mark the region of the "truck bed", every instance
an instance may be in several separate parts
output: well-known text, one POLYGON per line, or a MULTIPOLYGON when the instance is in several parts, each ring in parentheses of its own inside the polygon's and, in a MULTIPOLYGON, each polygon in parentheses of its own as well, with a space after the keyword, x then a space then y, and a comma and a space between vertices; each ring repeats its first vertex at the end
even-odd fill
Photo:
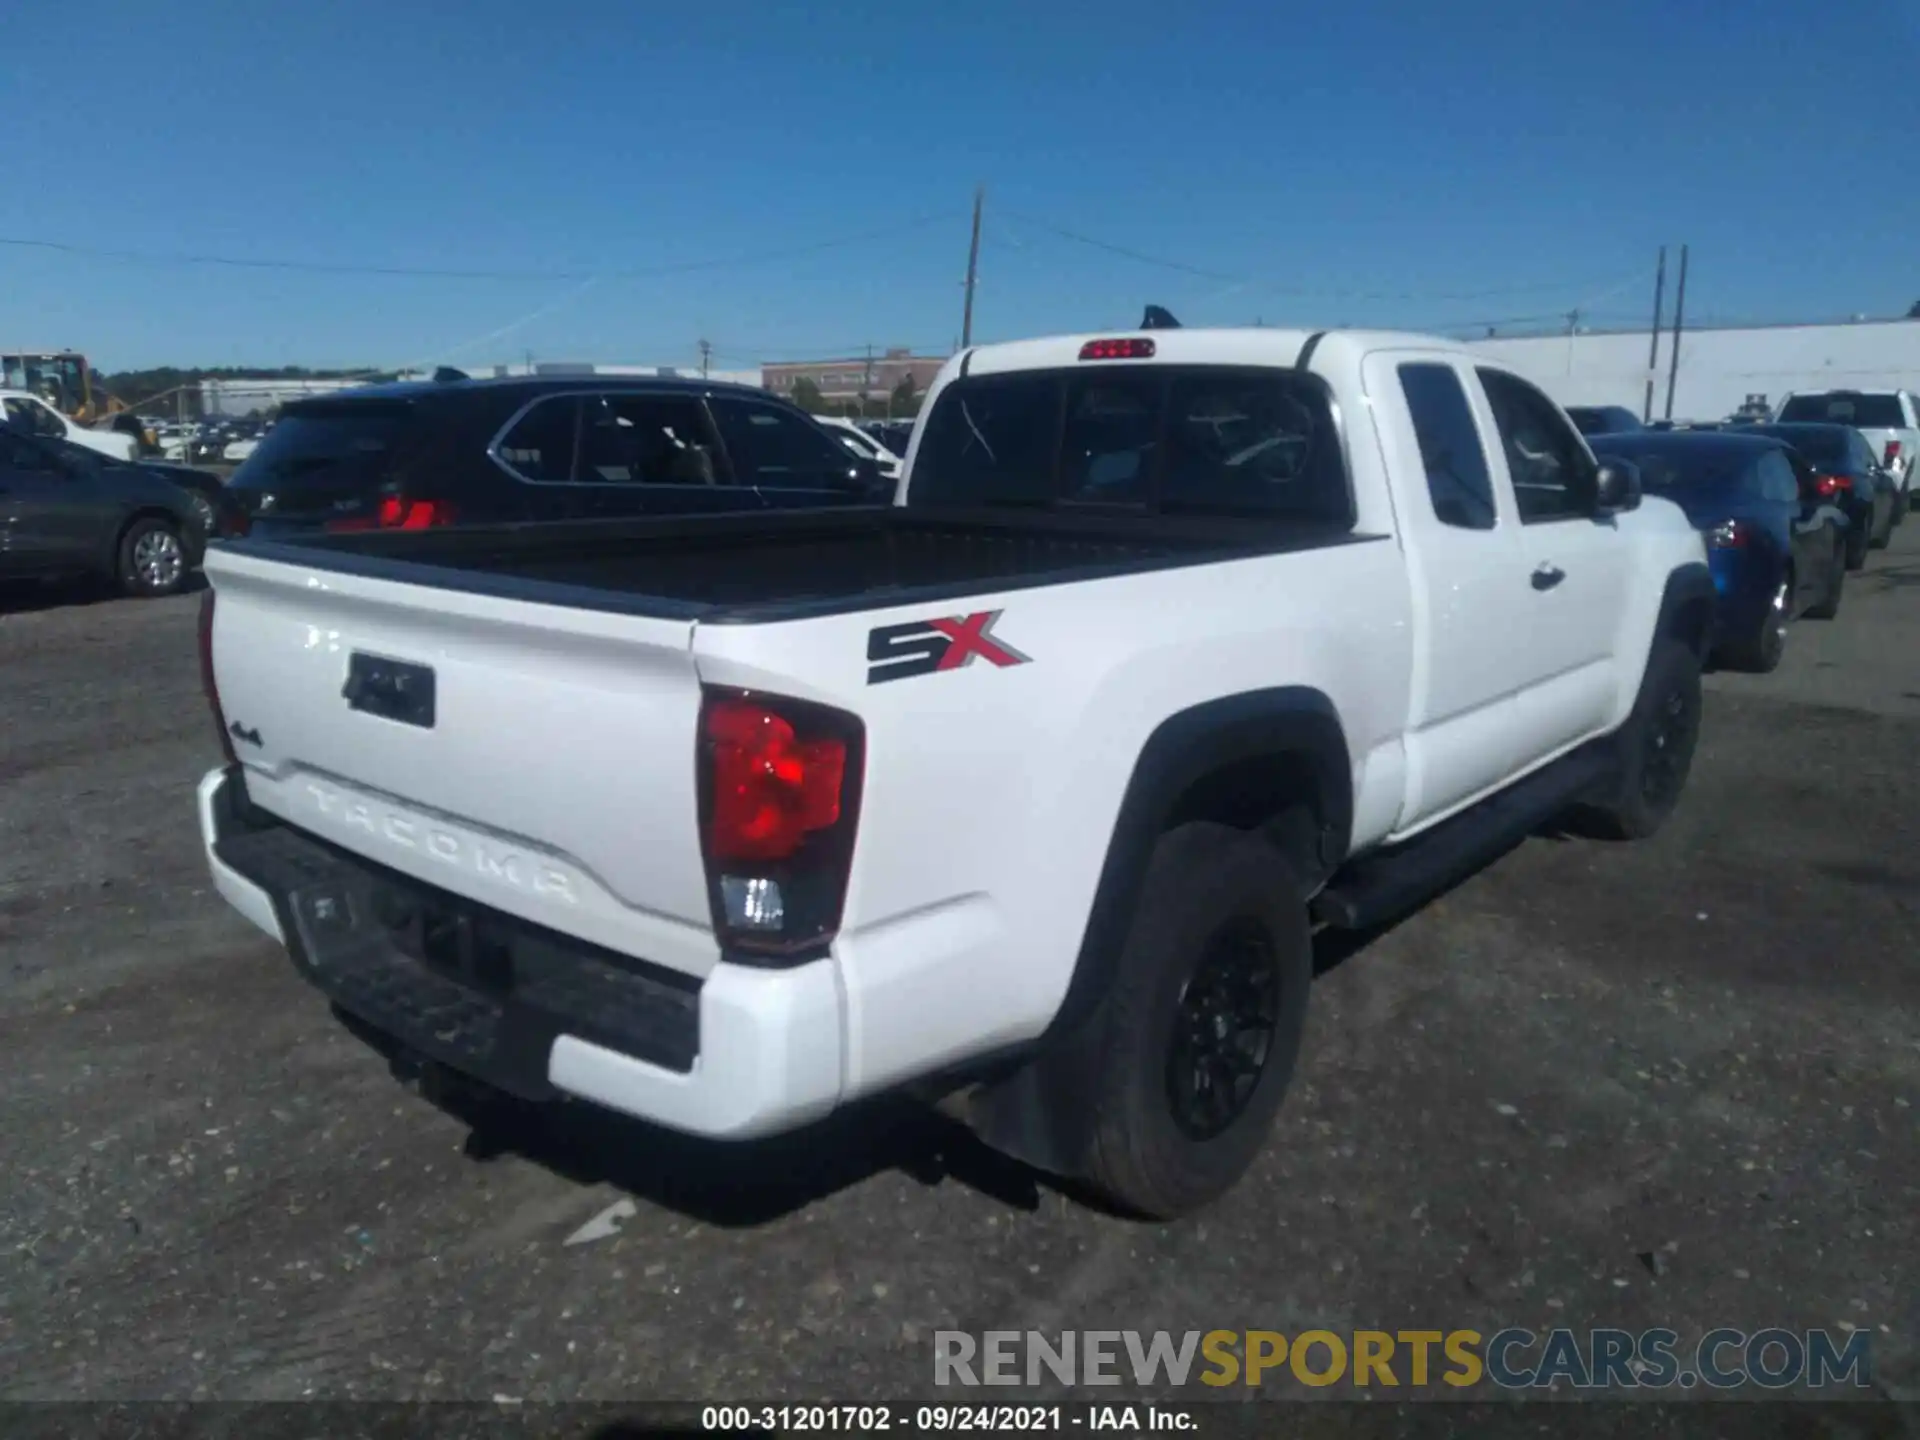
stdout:
POLYGON ((415 531, 349 532, 299 542, 230 541, 234 551, 318 568, 540 602, 717 623, 798 618, 990 590, 1055 584, 1362 540, 1343 527, 1199 517, 877 508, 764 515, 565 522, 415 531))

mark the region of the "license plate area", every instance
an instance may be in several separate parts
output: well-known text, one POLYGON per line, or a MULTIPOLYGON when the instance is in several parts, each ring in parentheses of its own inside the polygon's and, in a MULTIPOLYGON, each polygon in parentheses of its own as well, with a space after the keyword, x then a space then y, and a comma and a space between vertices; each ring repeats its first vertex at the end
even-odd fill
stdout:
POLYGON ((399 723, 432 729, 436 721, 436 673, 428 666, 355 651, 349 657, 348 676, 341 692, 351 709, 399 723))
POLYGON ((403 876, 257 812, 247 824, 227 819, 214 848, 223 861, 271 895, 295 961, 306 977, 344 1008, 414 1049, 534 1099, 548 1094, 547 1057, 556 1036, 568 1033, 678 1073, 691 1073, 700 1051, 699 981, 636 958, 618 955, 403 876))

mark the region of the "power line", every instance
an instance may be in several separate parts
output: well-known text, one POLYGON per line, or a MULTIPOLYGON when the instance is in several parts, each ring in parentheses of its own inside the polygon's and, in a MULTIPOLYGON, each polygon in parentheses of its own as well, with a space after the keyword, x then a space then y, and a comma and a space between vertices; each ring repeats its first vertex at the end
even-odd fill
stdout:
POLYGON ((964 211, 926 215, 888 226, 802 245, 736 255, 642 267, 599 267, 589 270, 547 271, 494 270, 342 264, 288 259, 262 259, 193 252, 153 252, 93 246, 76 242, 27 237, 0 236, 0 246, 40 250, 96 259, 108 259, 142 264, 213 267, 329 274, 411 278, 531 281, 576 281, 648 278, 775 262, 860 244, 950 221, 964 211))
MULTIPOLYGON (((1539 293, 1590 288, 1580 281, 1537 282, 1466 291, 1440 292, 1391 292, 1283 285, 1244 275, 1234 274, 1142 252, 1017 212, 1002 211, 1005 216, 1064 239, 1162 269, 1216 281, 1267 290, 1274 293, 1307 297, 1401 302, 1471 300, 1515 294, 1539 293)), ((1605 298, 1629 284, 1638 284, 1642 277, 1637 270, 1630 279, 1613 281, 1599 298, 1605 298)))

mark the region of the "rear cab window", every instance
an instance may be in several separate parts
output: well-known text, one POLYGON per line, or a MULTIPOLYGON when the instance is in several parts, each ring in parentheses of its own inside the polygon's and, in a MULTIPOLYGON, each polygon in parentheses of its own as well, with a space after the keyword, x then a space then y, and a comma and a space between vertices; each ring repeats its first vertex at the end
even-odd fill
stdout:
POLYGON ((1823 394, 1794 396, 1784 405, 1779 419, 1784 423, 1808 422, 1838 424, 1868 428, 1907 428, 1907 421, 1898 393, 1866 394, 1854 392, 1831 392, 1823 394))
POLYGON ((906 503, 912 506, 1110 507, 1166 514, 1269 516, 1353 527, 1353 501, 1330 399, 1317 378, 1268 368, 1117 364, 1094 369, 1025 371, 965 378, 944 386, 922 428, 906 503))

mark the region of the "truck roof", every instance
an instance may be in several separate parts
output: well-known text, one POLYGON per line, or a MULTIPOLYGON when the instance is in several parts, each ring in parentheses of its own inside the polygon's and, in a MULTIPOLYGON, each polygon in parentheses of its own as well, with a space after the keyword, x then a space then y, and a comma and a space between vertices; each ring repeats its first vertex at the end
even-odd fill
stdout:
POLYGON ((948 362, 948 368, 964 363, 964 373, 973 375, 1078 365, 1080 348, 1091 340, 1139 337, 1152 340, 1155 354, 1136 363, 1235 364, 1293 368, 1310 340, 1320 337, 1315 352, 1354 361, 1365 352, 1386 348, 1415 348, 1469 354, 1468 348, 1453 340, 1411 332, 1353 329, 1306 330, 1257 327, 1180 328, 1129 331, 1123 328, 977 346, 948 362))

